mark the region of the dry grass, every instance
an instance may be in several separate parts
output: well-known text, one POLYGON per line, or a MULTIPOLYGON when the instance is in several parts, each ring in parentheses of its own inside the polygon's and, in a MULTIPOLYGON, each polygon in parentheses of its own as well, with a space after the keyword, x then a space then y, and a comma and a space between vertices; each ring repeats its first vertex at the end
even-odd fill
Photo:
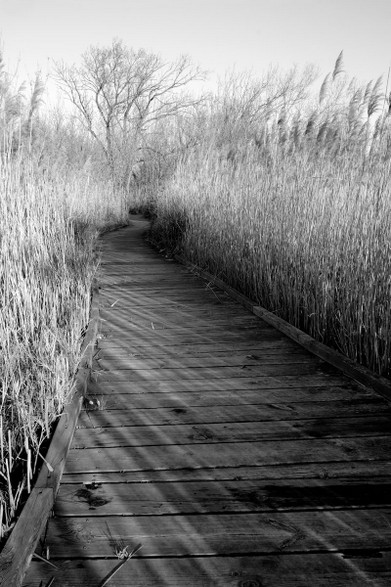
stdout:
POLYGON ((70 391, 71 379, 77 366, 83 330, 88 322, 91 286, 98 260, 95 250, 95 242, 100 229, 127 221, 127 206, 125 200, 115 195, 108 185, 93 185, 89 178, 79 173, 66 183, 61 177, 49 177, 39 169, 32 158, 4 155, 0 173, 0 405, 0 537, 4 536, 11 527, 24 490, 29 490, 43 444, 50 436, 53 423, 60 413, 70 391))
MULTIPOLYGON (((171 248, 179 248, 189 259, 213 272, 269 310, 355 360, 386 376, 390 376, 391 312, 391 170, 389 119, 385 115, 375 122, 372 114, 379 111, 379 83, 362 92, 345 83, 344 88, 335 88, 322 89, 322 106, 303 102, 300 115, 293 109, 289 116, 277 111, 271 118, 263 115, 247 126, 241 118, 241 127, 213 111, 202 129, 203 137, 178 163, 175 174, 156 200, 156 216, 153 227, 153 237, 171 248), (331 90, 338 90, 339 99, 333 112, 331 90)), ((341 74, 339 62, 336 75, 341 74)))
POLYGON ((179 248, 194 262, 210 270, 270 310, 380 374, 390 375, 391 307, 391 132, 381 96, 381 80, 360 88, 345 78, 341 54, 331 74, 323 81, 317 102, 306 100, 306 86, 313 78, 310 70, 278 77, 271 71, 262 83, 229 81, 229 87, 192 117, 184 116, 174 124, 154 130, 148 140, 154 142, 159 158, 145 160, 135 172, 132 203, 127 196, 114 192, 101 164, 98 152, 74 123, 53 116, 52 124, 35 120, 42 90, 38 79, 29 102, 24 104, 22 89, 13 92, 0 57, 0 540, 10 531, 25 491, 29 491, 45 444, 68 396, 89 311, 91 285, 98 261, 94 248, 99 231, 127 222, 129 204, 135 210, 153 209, 153 236, 169 248, 179 248))
POLYGON ((15 85, 13 76, 9 75, 0 52, 0 541, 10 531, 26 492, 30 491, 37 467, 40 463, 54 423, 61 412, 70 392, 72 380, 77 367, 83 334, 89 318, 91 287, 98 260, 95 246, 98 232, 127 222, 129 205, 128 198, 114 190, 97 151, 80 126, 73 119, 67 119, 59 110, 40 115, 44 89, 38 74, 28 98, 25 84, 15 85))

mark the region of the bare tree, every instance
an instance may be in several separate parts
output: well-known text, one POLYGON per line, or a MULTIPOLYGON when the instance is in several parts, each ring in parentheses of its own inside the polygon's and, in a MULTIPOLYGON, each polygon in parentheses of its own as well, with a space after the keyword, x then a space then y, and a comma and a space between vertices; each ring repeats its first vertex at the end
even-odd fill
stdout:
POLYGON ((198 102, 199 99, 184 94, 183 90, 192 82, 203 78, 202 72, 190 62, 189 58, 182 57, 172 64, 163 62, 161 58, 142 49, 137 51, 128 48, 119 40, 114 40, 111 46, 103 48, 91 47, 83 54, 81 66, 69 66, 62 63, 56 65, 57 78, 69 99, 77 109, 81 121, 103 150, 113 178, 116 182, 125 180, 120 168, 126 156, 127 160, 127 173, 129 173, 129 161, 142 146, 143 136, 152 125, 166 118, 174 116, 198 102))

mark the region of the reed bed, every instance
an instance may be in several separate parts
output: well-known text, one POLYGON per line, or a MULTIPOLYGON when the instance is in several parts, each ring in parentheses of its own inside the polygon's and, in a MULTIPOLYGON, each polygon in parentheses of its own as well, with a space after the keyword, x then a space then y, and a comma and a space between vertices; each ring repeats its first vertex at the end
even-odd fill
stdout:
POLYGON ((77 366, 84 328, 88 325, 92 281, 99 261, 95 248, 96 238, 101 229, 126 222, 128 206, 124 198, 114 193, 109 184, 94 184, 89 177, 81 172, 64 176, 43 172, 33 157, 25 153, 3 153, 0 170, 0 436, 0 539, 11 529, 25 494, 30 489, 38 463, 42 462, 45 442, 50 438, 52 427, 69 396, 72 378, 77 366))
POLYGON ((289 121, 279 112, 271 121, 265 117, 244 129, 227 128, 227 117, 221 127, 216 126, 216 115, 211 116, 203 129, 203 138, 179 160, 175 173, 154 202, 155 215, 151 236, 163 246, 181 251, 188 259, 215 274, 272 312, 377 373, 390 377, 391 309, 391 166, 389 119, 384 111, 374 123, 372 116, 379 107, 379 88, 372 85, 365 98, 365 91, 348 96, 345 108, 331 113, 330 107, 314 109, 302 103, 302 112, 307 111, 307 118, 291 115, 289 121))
MULTIPOLYGON (((106 168, 99 149, 74 121, 48 116, 47 120, 37 116, 43 90, 38 77, 30 101, 24 101, 22 89, 13 90, 0 57, 0 320, 0 542, 9 533, 43 456, 45 445, 69 395, 89 314, 91 285, 99 261, 95 242, 100 232, 127 222, 129 209, 152 213, 152 238, 168 249, 178 250, 276 314, 380 374, 390 376, 391 306, 391 137, 389 117, 384 109, 380 80, 360 89, 345 79, 340 54, 333 71, 324 79, 317 103, 307 99, 306 86, 313 79, 310 71, 278 77, 272 71, 262 83, 238 85, 231 79, 228 90, 162 126, 152 127, 145 140, 148 147, 129 176, 125 194, 106 168)), ((131 154, 123 152, 124 162, 132 170, 131 154)))

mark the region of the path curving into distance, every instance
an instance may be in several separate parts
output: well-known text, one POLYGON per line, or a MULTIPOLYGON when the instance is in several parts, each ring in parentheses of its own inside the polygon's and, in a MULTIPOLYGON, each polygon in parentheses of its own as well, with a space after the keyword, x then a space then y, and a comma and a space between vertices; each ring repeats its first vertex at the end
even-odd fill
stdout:
POLYGON ((184 587, 385 586, 391 583, 391 408, 387 401, 372 390, 359 385, 308 352, 181 265, 165 259, 147 245, 142 236, 149 224, 136 216, 129 227, 105 235, 102 240, 102 263, 100 271, 100 334, 86 409, 81 413, 51 520, 42 541, 43 554, 49 551, 53 567, 39 560, 32 561, 23 585, 34 587, 47 584, 52 576, 54 587, 95 587, 106 583, 111 587, 184 587), (122 565, 123 557, 141 544, 141 548, 122 565))

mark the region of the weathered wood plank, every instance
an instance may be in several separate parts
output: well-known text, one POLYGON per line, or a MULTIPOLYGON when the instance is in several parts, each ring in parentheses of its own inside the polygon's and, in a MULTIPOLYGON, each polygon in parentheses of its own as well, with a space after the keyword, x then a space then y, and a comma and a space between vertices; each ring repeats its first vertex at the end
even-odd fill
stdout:
POLYGON ((265 340, 253 342, 244 341, 234 345, 234 351, 232 343, 216 342, 202 342, 194 341, 188 344, 181 344, 177 341, 173 340, 163 347, 156 345, 152 345, 146 341, 136 339, 123 341, 120 339, 116 341, 111 341, 101 337, 98 352, 98 356, 115 353, 119 356, 126 354, 145 357, 174 356, 184 356, 195 357, 209 355, 215 356, 224 355, 231 351, 235 355, 241 352, 243 355, 262 352, 273 354, 281 353, 285 348, 292 349, 290 343, 286 344, 285 341, 278 337, 270 340, 265 340))
POLYGON ((261 554, 268 553, 326 551, 367 548, 369 544, 372 549, 388 549, 391 541, 391 510, 385 509, 356 510, 353 515, 351 510, 333 510, 329 512, 313 511, 207 515, 183 516, 157 516, 107 517, 67 518, 57 517, 52 520, 47 533, 47 542, 54 558, 112 556, 120 545, 143 543, 143 557, 156 556, 207 556, 253 553, 261 554))
MULTIPOLYGON (((235 557, 147 558, 142 558, 143 548, 137 556, 122 567, 109 584, 113 587, 204 587, 313 587, 389 587, 391 580, 391 554, 387 551, 368 550, 361 552, 330 553, 274 555, 235 557)), ((55 587, 97 587, 116 565, 118 560, 75 559, 71 561, 55 561, 60 567, 56 574, 42 563, 33 561, 25 587, 39 587, 41 579, 46 583, 55 575, 55 587)))
POLYGON ((163 347, 172 345, 213 344, 229 343, 234 347, 238 346, 243 343, 258 344, 259 341, 272 340, 279 339, 274 334, 266 331, 261 335, 243 334, 224 332, 217 336, 206 329, 199 331, 178 332, 172 333, 166 330, 154 329, 150 328, 150 332, 144 331, 137 332, 130 326, 125 332, 121 331, 121 326, 115 327, 110 323, 106 323, 101 330, 101 337, 110 344, 114 341, 121 340, 121 344, 136 344, 141 347, 147 344, 163 347))
POLYGON ((138 381, 142 382, 149 381, 196 380, 211 381, 215 379, 241 378, 256 377, 254 378, 271 377, 275 375, 280 377, 289 376, 297 376, 301 377, 309 375, 323 374, 327 376, 323 371, 321 361, 318 364, 310 362, 300 363, 301 364, 291 363, 275 365, 270 365, 266 364, 262 365, 241 367, 213 367, 207 368, 199 367, 195 367, 171 369, 140 369, 136 370, 130 369, 114 369, 107 372, 103 370, 99 371, 99 380, 112 382, 119 381, 138 381))
POLYGON ((196 424, 189 424, 161 425, 146 421, 141 425, 134 426, 132 420, 132 413, 128 412, 129 419, 127 424, 108 427, 92 427, 91 423, 97 421, 92 419, 89 427, 77 428, 71 448, 78 449, 96 447, 115 447, 184 444, 192 443, 251 442, 277 440, 316 438, 350 438, 366 436, 378 436, 391 435, 391 418, 381 416, 373 417, 300 420, 295 421, 283 420, 268 422, 249 421, 237 422, 207 423, 200 418, 196 424))
POLYGON ((62 485, 56 501, 55 514, 59 516, 96 516, 123 515, 130 516, 146 515, 153 516, 160 515, 232 513, 302 510, 321 510, 357 508, 377 508, 391 505, 391 476, 383 481, 363 480, 354 480, 349 482, 338 480, 308 480, 271 482, 242 480, 228 481, 218 481, 178 482, 132 483, 131 487, 125 484, 94 484, 90 485, 72 484, 62 485))
POLYGON ((246 333, 261 335, 264 330, 268 331, 270 327, 262 328, 256 322, 243 320, 237 323, 233 320, 211 318, 203 320, 193 320, 185 318, 179 318, 177 322, 169 321, 161 317, 153 317, 140 319, 132 314, 131 310, 125 308, 121 309, 117 306, 109 312, 102 309, 101 313, 102 319, 113 324, 120 321, 122 325, 131 328, 132 332, 150 333, 151 330, 165 330, 164 335, 173 337, 179 333, 185 334, 210 332, 210 323, 212 319, 214 327, 213 331, 216 341, 218 341, 218 334, 236 334, 240 335, 246 333), (152 323, 155 327, 150 327, 152 323))
POLYGON ((181 357, 175 358, 147 359, 134 358, 127 356, 118 356, 110 358, 96 357, 96 362, 100 368, 109 371, 113 370, 130 369, 134 370, 171 369, 196 368, 235 367, 239 367, 242 369, 266 365, 303 364, 307 364, 309 361, 308 355, 304 353, 291 353, 287 350, 282 357, 282 353, 276 354, 263 354, 257 355, 251 354, 247 356, 218 357, 208 356, 196 358, 191 358, 181 357))
MULTIPOLYGON (((71 400, 65 407, 59 421, 56 430, 49 447, 46 457, 45 462, 42 467, 35 485, 38 488, 43 488, 50 487, 55 494, 59 486, 69 448, 71 444, 77 420, 80 413, 83 397, 81 388, 76 390, 71 400)), ((84 378, 86 383, 89 375, 89 369, 84 369, 79 371, 79 375, 84 378)))
MULTIPOLYGON (((206 397, 201 394, 189 394, 190 398, 186 403, 181 396, 165 394, 143 394, 139 396, 120 395, 91 397, 93 402, 97 400, 104 409, 83 411, 80 415, 77 428, 124 426, 164 425, 212 423, 259 422, 261 427, 267 422, 280 421, 310 420, 305 425, 311 426, 311 422, 317 423, 320 435, 334 418, 350 418, 354 420, 359 417, 359 425, 368 426, 375 432, 380 432, 376 427, 378 417, 385 434, 390 431, 391 405, 382 412, 382 403, 360 401, 356 400, 353 406, 347 401, 296 402, 291 404, 263 404, 257 401, 245 403, 245 399, 252 399, 251 395, 238 397, 233 394, 231 398, 229 393, 220 392, 217 396, 213 392, 206 397), (210 402, 203 401, 211 396, 210 402)), ((349 429, 353 426, 352 422, 344 421, 349 429)))
POLYGON ((165 446, 146 446, 122 448, 93 448, 81 450, 71 450, 66 465, 66 472, 96 473, 98 471, 133 471, 151 469, 211 468, 229 466, 260 466, 313 462, 323 463, 335 461, 364 460, 380 461, 388 459, 391 449, 391 436, 385 437, 361 437, 350 439, 319 439, 287 441, 271 441, 234 443, 173 445, 165 446))
POLYGON ((264 344, 269 341, 281 340, 280 336, 272 331, 265 330, 260 337, 247 337, 242 335, 228 334, 223 333, 217 338, 209 332, 204 330, 202 333, 184 331, 183 333, 168 333, 164 330, 152 329, 148 335, 144 332, 136 336, 130 327, 119 336, 121 331, 120 327, 114 328, 111 323, 103 323, 100 332, 101 343, 99 347, 118 345, 123 345, 144 347, 147 345, 152 346, 157 346, 163 348, 181 345, 189 346, 198 345, 212 345, 217 346, 224 345, 228 345, 232 348, 236 348, 253 347, 259 344, 264 344))
MULTIPOLYGON (((117 326, 112 321, 103 323, 104 325, 101 330, 101 333, 109 342, 113 337, 120 338, 122 342, 127 342, 136 343, 140 341, 148 342, 152 345, 174 344, 212 343, 225 343, 229 342, 235 347, 237 343, 246 342, 251 342, 255 344, 259 341, 275 338, 275 335, 270 335, 269 331, 262 332, 256 328, 241 331, 234 329, 222 329, 211 332, 209 328, 200 328, 188 329, 184 328, 172 329, 168 329, 156 322, 151 321, 148 325, 141 327, 130 322, 126 323, 126 329, 125 333, 123 332, 124 324, 119 323, 117 326), (122 336, 119 335, 122 330, 122 336)), ((320 360, 314 359, 315 363, 320 360)))
MULTIPOLYGON (((115 576, 111 583, 112 587, 129 587, 130 574, 132 587, 231 587, 304 587, 389 587, 391 580, 391 554, 387 551, 367 550, 363 552, 327 553, 321 552, 314 554, 264 555, 239 557, 142 558, 142 548, 138 556, 128 562, 115 576)), ((75 559, 71 561, 56 561, 60 569, 55 573, 42 563, 33 561, 25 587, 40 587, 41 579, 47 584, 52 576, 55 576, 55 587, 95 587, 102 583, 103 578, 116 566, 118 560, 75 559)))
POLYGON ((241 398, 246 396, 245 392, 251 391, 258 397, 260 403, 278 402, 279 400, 292 402, 299 401, 330 401, 341 399, 351 399, 353 405, 355 400, 369 400, 386 407, 387 403, 373 391, 365 389, 333 377, 324 375, 261 377, 263 378, 244 377, 227 379, 223 378, 206 381, 202 379, 172 380, 162 381, 156 380, 142 381, 122 381, 118 380, 110 381, 106 376, 106 381, 102 380, 102 371, 94 371, 93 378, 88 387, 88 393, 93 395, 104 394, 110 395, 114 392, 139 395, 145 393, 178 394, 178 398, 184 393, 198 393, 207 397, 211 394, 221 392, 242 392, 237 394, 241 398), (330 396, 325 395, 326 388, 330 388, 330 396))
POLYGON ((165 280, 156 288, 156 279, 153 275, 148 283, 145 279, 138 277, 133 277, 125 276, 125 278, 123 273, 119 272, 111 275, 106 275, 102 283, 105 287, 110 286, 123 287, 121 288, 130 289, 139 295, 146 291, 156 297, 160 295, 169 299, 175 299, 181 296, 185 299, 193 299, 198 293, 198 301, 203 299, 207 302, 209 297, 213 294, 208 292, 207 288, 195 280, 178 279, 177 281, 171 280, 165 280), (188 295, 189 290, 191 290, 191 295, 188 295))
POLYGON ((132 298, 117 297, 113 303, 107 303, 101 305, 101 313, 108 319, 116 320, 120 316, 141 326, 151 321, 159 321, 170 327, 192 328, 196 326, 201 326, 210 327, 210 320, 213 319, 213 324, 220 325, 227 325, 230 327, 258 327, 262 325, 263 329, 271 329, 271 327, 250 313, 239 312, 237 306, 235 309, 230 306, 228 312, 225 304, 211 309, 205 309, 205 305, 198 308, 193 306, 178 307, 174 310, 170 310, 163 308, 158 308, 152 309, 148 307, 136 308, 134 306, 132 298))
MULTIPOLYGON (((148 291, 139 299, 132 296, 127 297, 121 296, 120 290, 116 291, 109 290, 102 294, 103 301, 102 308, 108 310, 114 310, 119 307, 121 314, 126 307, 126 312, 135 316, 135 318, 167 321, 173 320, 175 324, 178 320, 187 321, 201 320, 204 321, 208 319, 221 318, 227 319, 227 316, 231 316, 235 320, 239 320, 243 310, 238 305, 233 302, 227 304, 223 303, 218 305, 200 304, 194 303, 189 300, 187 303, 181 303, 174 301, 167 300, 163 303, 157 304, 157 300, 152 298, 148 298, 148 291)), ((289 342, 294 345, 294 342, 288 339, 289 342)))
POLYGON ((83 398, 87 393, 88 380, 90 376, 93 359, 93 354, 98 332, 99 314, 99 291, 97 285, 94 286, 90 320, 81 351, 81 357, 78 370, 75 377, 71 391, 70 399, 65 406, 57 425, 46 455, 46 460, 42 467, 35 484, 35 488, 44 488, 48 487, 52 489, 54 496, 57 492, 64 468, 67 455, 71 444, 77 420, 81 409, 83 398), (50 469, 46 464, 49 463, 50 469))
POLYGON ((104 271, 104 275, 124 275, 124 269, 129 271, 132 276, 143 277, 150 279, 152 273, 155 276, 161 275, 163 276, 172 275, 191 276, 191 274, 186 268, 180 267, 180 269, 176 263, 162 263, 161 258, 150 259, 143 263, 142 261, 129 263, 121 257, 107 256, 105 254, 105 259, 100 266, 101 271, 104 271))
POLYGON ((33 488, 26 504, 19 517, 17 524, 14 528, 3 549, 0 556, 0 585, 3 587, 18 587, 21 583, 25 572, 29 564, 39 538, 45 526, 54 502, 54 493, 52 488, 40 489, 33 488))
POLYGON ((292 354, 300 355, 301 351, 282 340, 273 342, 269 341, 264 341, 254 345, 244 344, 232 350, 232 345, 220 345, 216 344, 202 345, 169 345, 163 349, 151 347, 151 345, 144 345, 140 348, 135 343, 127 345, 114 344, 110 345, 101 345, 95 356, 99 358, 116 358, 126 356, 131 358, 146 359, 165 357, 177 359, 181 357, 188 358, 199 358, 211 356, 215 358, 226 358, 230 356, 234 358, 249 358, 249 355, 257 355, 261 353, 266 356, 281 355, 285 350, 292 354))
POLYGON ((319 480, 338 479, 347 483, 354 481, 376 480, 381 484, 386 477, 391 477, 391 461, 387 458, 380 461, 364 461, 358 460, 322 462, 317 463, 311 462, 284 464, 275 464, 260 466, 222 466, 214 468, 209 467, 154 470, 150 469, 135 471, 114 471, 110 472, 100 471, 94 473, 74 472, 65 472, 62 479, 62 483, 120 483, 130 484, 139 482, 143 483, 166 482, 212 481, 221 480, 225 481, 238 480, 256 480, 262 482, 280 480, 299 480, 314 479, 319 480))
MULTIPOLYGON (((162 307, 166 307, 170 305, 193 306, 200 308, 205 307, 206 302, 209 308, 215 308, 226 307, 228 298, 224 293, 218 297, 214 296, 211 300, 209 293, 199 292, 196 298, 192 293, 189 294, 187 289, 168 292, 159 291, 152 288, 138 290, 128 287, 126 280, 119 280, 119 283, 103 284, 104 290, 102 295, 109 299, 113 296, 113 301, 121 295, 126 295, 130 296, 134 302, 134 307, 146 307, 155 306, 159 303, 162 307), (128 288, 129 292, 124 294, 128 288)), ((235 303, 230 300, 231 304, 235 303)))
POLYGON ((113 320, 114 323, 120 319, 132 324, 134 328, 142 330, 149 327, 150 323, 153 322, 161 325, 161 327, 173 332, 182 332, 186 333, 199 331, 210 330, 210 325, 212 320, 217 332, 221 332, 225 330, 241 333, 248 330, 259 332, 268 332, 272 330, 270 326, 257 323, 252 319, 242 319, 241 315, 235 316, 230 316, 231 310, 225 308, 220 317, 213 313, 209 313, 202 317, 187 315, 187 313, 177 315, 175 319, 170 318, 165 314, 160 314, 156 312, 149 315, 138 316, 131 307, 120 307, 120 302, 118 302, 115 307, 104 310, 105 320, 113 320))
MULTIPOLYGON (((207 321, 203 324, 196 321, 193 325, 184 323, 176 325, 169 325, 160 320, 147 320, 141 324, 134 321, 125 313, 122 315, 117 312, 116 320, 109 316, 102 311, 102 320, 105 320, 114 329, 117 323, 123 330, 125 326, 128 331, 130 336, 134 336, 138 335, 151 337, 152 343, 152 335, 158 336, 165 339, 174 339, 179 335, 191 337, 207 335, 212 340, 219 342, 221 336, 227 337, 229 336, 234 339, 253 340, 262 339, 265 332, 269 334, 270 326, 259 324, 255 323, 241 326, 224 322, 220 323, 213 321, 213 331, 207 321)), ((101 332, 105 332, 104 325, 101 332)))

